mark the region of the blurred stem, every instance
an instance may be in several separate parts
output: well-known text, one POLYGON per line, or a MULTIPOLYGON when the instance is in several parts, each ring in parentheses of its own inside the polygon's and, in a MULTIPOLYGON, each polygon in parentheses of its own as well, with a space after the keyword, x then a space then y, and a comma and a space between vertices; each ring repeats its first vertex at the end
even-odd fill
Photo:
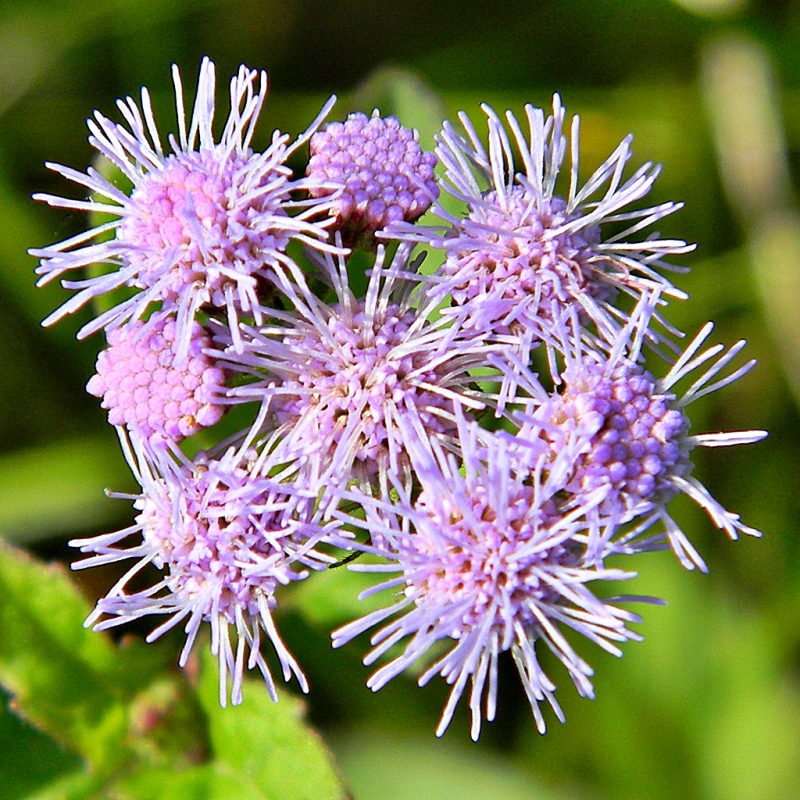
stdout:
POLYGON ((724 185, 728 198, 745 228, 753 228, 759 224, 761 215, 793 204, 783 129, 774 77, 767 52, 750 36, 738 34, 713 39, 704 49, 701 73, 705 101, 710 115, 724 185))
POLYGON ((800 219, 792 192, 778 95, 768 54, 754 38, 743 33, 715 38, 704 49, 701 73, 704 98, 710 117, 724 188, 746 234, 755 278, 766 314, 766 322, 775 341, 796 401, 800 406, 800 331, 796 323, 800 299, 800 219))
POLYGON ((760 290, 762 303, 767 311, 767 322, 774 337, 796 401, 800 406, 800 327, 797 322, 800 305, 800 216, 796 213, 782 209, 763 217, 757 230, 752 232, 749 242, 753 267, 760 290))

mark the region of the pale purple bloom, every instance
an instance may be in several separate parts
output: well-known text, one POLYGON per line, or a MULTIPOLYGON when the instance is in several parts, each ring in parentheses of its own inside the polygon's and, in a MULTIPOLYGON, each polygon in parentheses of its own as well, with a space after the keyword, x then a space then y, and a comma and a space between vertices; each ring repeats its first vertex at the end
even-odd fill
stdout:
POLYGON ((381 118, 376 110, 370 118, 361 113, 350 114, 345 122, 330 123, 312 136, 310 142, 310 158, 306 173, 309 179, 322 181, 322 187, 309 189, 312 196, 324 197, 332 193, 335 186, 340 187, 331 211, 336 219, 334 229, 341 231, 345 243, 371 243, 373 235, 392 223, 400 221, 413 222, 427 210, 439 193, 434 174, 436 158, 433 153, 421 151, 416 132, 403 127, 395 117, 381 118))
POLYGON ((259 328, 243 327, 243 354, 224 351, 217 354, 227 369, 249 376, 251 381, 230 391, 231 400, 262 402, 263 429, 288 458, 301 463, 312 484, 379 479, 384 486, 387 472, 408 472, 403 420, 411 420, 431 437, 452 441, 456 428, 453 412, 453 399, 474 410, 481 410, 494 399, 491 391, 478 389, 471 371, 486 365, 489 352, 498 352, 503 346, 459 336, 459 332, 442 319, 431 320, 435 305, 420 289, 415 263, 408 261, 409 247, 401 246, 390 262, 380 245, 371 271, 365 297, 358 300, 348 284, 346 260, 324 254, 312 255, 322 279, 332 288, 335 299, 323 303, 304 284, 283 286, 283 291, 292 294, 293 311, 269 311, 275 323, 259 328))
POLYGON ((244 669, 260 669, 272 700, 278 700, 264 648, 272 648, 287 682, 294 675, 305 692, 308 688, 304 674, 278 634, 273 617, 279 587, 304 579, 310 570, 323 569, 336 559, 314 548, 324 539, 327 531, 313 520, 313 492, 291 483, 280 483, 252 474, 249 453, 231 449, 216 459, 202 454, 191 463, 177 451, 143 449, 137 441, 119 437, 142 489, 142 495, 131 497, 138 512, 134 525, 119 531, 70 543, 91 556, 72 565, 77 569, 131 559, 136 562, 98 604, 86 623, 99 631, 149 615, 167 618, 149 635, 150 642, 182 622, 187 638, 178 663, 184 666, 203 622, 211 627, 211 649, 219 663, 221 705, 225 705, 229 691, 232 703, 240 704, 244 669), (128 587, 149 563, 164 573, 154 584, 142 589, 128 587))
POLYGON ((549 649, 563 664, 581 695, 592 697, 591 670, 563 634, 569 628, 616 656, 622 654, 616 643, 641 638, 627 627, 639 618, 615 605, 615 598, 598 597, 590 587, 593 582, 626 580, 634 574, 587 561, 585 514, 603 498, 603 490, 566 514, 560 508, 564 472, 547 465, 548 454, 542 450, 537 471, 522 470, 511 441, 460 421, 462 460, 446 453, 437 443, 420 441, 410 448, 422 489, 417 497, 396 484, 398 500, 393 503, 361 496, 366 522, 340 512, 339 518, 355 526, 366 526, 376 546, 361 548, 383 557, 380 563, 355 562, 350 569, 390 575, 363 595, 390 591, 391 604, 333 632, 334 646, 339 646, 377 625, 365 663, 370 664, 388 653, 392 658, 369 678, 367 685, 376 691, 405 670, 427 662, 418 681, 422 686, 437 674, 453 687, 436 731, 442 736, 462 695, 467 692, 473 740, 478 738, 483 716, 490 721, 495 718, 499 655, 510 650, 540 732, 546 729, 540 703, 547 702, 563 722, 563 715, 554 695, 555 685, 540 665, 536 645, 549 649))
POLYGON ((180 363, 176 363, 176 325, 173 317, 161 317, 145 322, 136 321, 110 331, 108 335, 108 345, 98 356, 96 370, 86 387, 89 393, 102 398, 102 407, 109 411, 109 421, 112 425, 125 427, 146 440, 166 439, 175 443, 205 427, 213 426, 222 416, 226 408, 222 401, 225 393, 225 372, 202 351, 212 345, 209 336, 197 322, 191 324, 187 357, 180 363))
POLYGON ((185 357, 192 321, 204 304, 225 310, 235 338, 239 314, 258 316, 258 283, 290 262, 285 248, 294 239, 324 247, 329 200, 292 201, 292 191, 307 188, 304 180, 293 181, 286 161, 311 135, 333 102, 329 102, 307 131, 291 144, 288 135, 275 132, 270 146, 263 152, 254 152, 251 143, 267 90, 267 74, 242 67, 230 83, 230 111, 218 143, 212 129, 215 110, 215 67, 207 57, 202 63, 193 111, 187 126, 181 77, 176 66, 173 70, 179 133, 168 137, 168 149, 164 148, 152 111, 149 91, 141 90, 141 108, 131 97, 117 102, 126 124, 114 123, 98 112, 88 120, 89 141, 121 178, 105 176, 90 166, 85 173, 52 163, 47 166, 90 192, 90 198, 80 200, 40 194, 35 197, 57 207, 110 215, 115 218, 63 242, 30 252, 41 258, 39 284, 67 276, 62 285, 78 292, 43 322, 47 326, 99 296, 123 287, 139 290, 84 326, 79 333, 80 338, 103 328, 112 328, 143 315, 152 302, 177 314, 179 359, 185 357), (80 279, 70 278, 90 265, 102 265, 103 273, 80 279), (132 185, 129 195, 119 188, 120 183, 132 185))
POLYGON ((629 207, 647 196, 661 169, 647 162, 625 179, 622 174, 632 154, 628 136, 581 187, 579 183, 579 117, 573 117, 569 142, 565 130, 565 113, 558 95, 553 96, 553 115, 526 105, 527 133, 512 112, 506 112, 507 126, 489 106, 482 106, 488 122, 488 151, 467 115, 459 114, 466 138, 446 122, 435 151, 446 172, 441 186, 446 194, 467 205, 464 216, 455 215, 441 199, 431 210, 443 220, 441 228, 401 225, 391 226, 389 235, 442 248, 446 254, 437 291, 442 298, 449 295, 456 308, 450 313, 466 316, 477 329, 549 319, 551 307, 575 307, 601 330, 618 329, 625 314, 612 304, 621 291, 636 298, 655 290, 677 297, 685 297, 660 272, 676 268, 665 263, 663 258, 693 249, 680 239, 637 238, 639 232, 682 206, 672 202, 630 211, 629 207), (512 154, 516 146, 522 161, 516 165, 512 154), (610 233, 605 229, 609 224, 623 229, 610 233))
POLYGON ((517 434, 521 440, 543 437, 551 444, 554 459, 562 458, 565 450, 571 452, 574 463, 565 488, 579 505, 603 487, 607 490, 598 510, 608 521, 603 537, 611 539, 622 525, 636 519, 638 527, 632 532, 625 530, 617 546, 636 549, 637 537, 661 521, 668 541, 684 568, 706 570, 705 563, 666 509, 669 500, 678 493, 686 494, 706 512, 714 524, 734 540, 741 533, 758 536, 759 532, 741 522, 738 515, 724 509, 692 473, 691 452, 696 446, 715 447, 758 442, 767 432, 758 430, 691 434, 686 408, 692 402, 734 382, 756 364, 752 359, 726 375, 725 370, 747 343, 741 340, 728 349, 721 344, 702 349, 713 329, 712 322, 705 325, 663 377, 657 379, 641 365, 641 349, 649 317, 648 303, 641 302, 607 355, 583 345, 579 324, 572 314, 571 324, 557 326, 565 364, 560 375, 553 373, 560 388, 548 394, 522 364, 517 365, 515 376, 532 399, 530 415, 517 434), (698 372, 683 392, 676 391, 678 383, 698 372))
POLYGON ((689 444, 687 437, 690 422, 683 411, 676 406, 674 395, 663 391, 654 377, 640 366, 627 361, 614 365, 587 360, 563 376, 564 390, 546 406, 554 432, 578 420, 590 443, 576 471, 576 493, 583 494, 604 485, 611 487, 604 504, 610 509, 621 503, 627 510, 643 503, 666 502, 677 490, 670 479, 688 474, 690 467, 688 458, 689 444))

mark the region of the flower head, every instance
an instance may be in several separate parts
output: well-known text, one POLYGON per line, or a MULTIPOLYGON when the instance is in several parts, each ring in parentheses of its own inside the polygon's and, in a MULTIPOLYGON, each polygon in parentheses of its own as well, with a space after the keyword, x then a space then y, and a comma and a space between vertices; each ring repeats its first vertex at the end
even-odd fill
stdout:
MULTIPOLYGON (((719 504, 692 474, 691 451, 698 446, 725 446, 755 442, 767 435, 761 430, 691 434, 686 407, 699 398, 731 384, 755 365, 752 359, 725 376, 724 370, 747 344, 741 340, 727 350, 721 343, 702 350, 714 327, 708 322, 662 378, 656 378, 640 364, 642 343, 647 325, 648 303, 641 302, 607 355, 584 346, 576 316, 556 327, 566 363, 561 375, 554 375, 560 387, 548 395, 530 372, 523 381, 531 397, 530 415, 516 434, 521 441, 544 436, 551 448, 554 461, 570 451, 573 462, 565 489, 578 505, 604 488, 605 493, 597 508, 606 518, 603 548, 620 531, 624 532, 617 544, 628 550, 637 548, 636 537, 661 521, 670 545, 685 568, 706 570, 703 560, 665 509, 670 499, 682 492, 699 504, 715 524, 734 540, 740 534, 761 535, 719 504), (705 364, 705 368, 682 395, 676 391, 677 384, 705 364), (620 526, 633 520, 639 523, 632 534, 620 526)), ((527 367, 518 363, 515 375, 520 379, 526 374, 527 367)))
POLYGON ((445 169, 444 192, 467 206, 464 216, 455 216, 439 201, 432 210, 445 222, 442 229, 397 225, 390 227, 389 235, 442 248, 446 256, 437 293, 443 298, 449 294, 455 306, 451 313, 468 317, 477 329, 550 319, 551 308, 573 307, 602 330, 619 327, 620 311, 612 304, 620 291, 636 298, 655 289, 674 296, 683 296, 657 270, 672 269, 662 258, 693 249, 683 241, 663 239, 631 240, 632 235, 681 207, 672 202, 639 210, 624 210, 647 195, 660 170, 648 162, 623 181, 623 171, 632 154, 628 136, 581 188, 578 184, 578 117, 573 117, 568 185, 563 193, 558 187, 568 148, 564 110, 557 94, 553 100, 553 114, 546 117, 543 110, 526 105, 527 135, 511 111, 506 114, 508 128, 490 107, 483 105, 488 124, 488 151, 467 116, 460 115, 466 139, 446 123, 435 152, 445 169), (622 222, 623 230, 606 237, 603 226, 622 222), (519 169, 512 156, 513 144, 519 149, 522 163, 519 169))
POLYGON ((372 237, 391 223, 401 221, 414 222, 429 208, 439 191, 434 176, 435 154, 421 151, 416 133, 404 127, 393 117, 381 118, 376 110, 370 118, 361 113, 350 114, 344 123, 330 123, 312 136, 310 142, 310 158, 307 170, 307 178, 322 180, 322 187, 310 189, 311 195, 323 197, 335 191, 324 185, 340 186, 332 211, 336 218, 335 229, 340 230, 346 244, 361 240, 371 241, 372 237))
POLYGON ((322 569, 335 559, 314 549, 326 533, 313 519, 313 493, 291 483, 280 483, 252 475, 246 454, 231 449, 218 458, 201 455, 193 462, 173 459, 165 449, 149 452, 121 437, 131 464, 144 491, 133 503, 138 512, 134 526, 112 533, 70 543, 93 556, 73 564, 77 569, 134 558, 136 563, 98 604, 86 624, 101 630, 151 614, 168 618, 147 637, 150 642, 183 621, 188 636, 179 661, 183 667, 203 622, 211 626, 211 648, 220 664, 220 703, 225 705, 229 689, 232 703, 240 703, 244 669, 259 668, 272 698, 277 699, 270 670, 262 650, 262 642, 270 642, 287 681, 293 673, 305 692, 308 684, 299 666, 279 636, 272 616, 279 587, 306 578, 310 569, 322 569), (149 564, 164 572, 162 577, 146 589, 126 591, 126 584, 149 564))
POLYGON ((561 436, 554 434, 554 438, 561 438, 565 427, 581 425, 585 450, 575 471, 575 491, 583 494, 607 485, 609 491, 602 505, 610 510, 620 504, 627 512, 643 503, 666 502, 677 490, 671 481, 690 472, 688 431, 690 421, 677 405, 675 394, 662 391, 656 379, 636 363, 624 362, 612 367, 589 359, 563 376, 564 388, 538 415, 549 414, 553 431, 561 431, 561 436))
POLYGON ((460 421, 462 461, 448 455, 435 443, 412 447, 422 488, 416 500, 398 486, 399 502, 392 504, 363 497, 368 531, 381 546, 363 548, 384 557, 389 563, 352 565, 361 572, 398 573, 368 591, 391 590, 399 600, 333 632, 334 646, 342 645, 360 633, 383 623, 371 639, 372 648, 364 662, 370 664, 401 642, 402 651, 372 675, 367 684, 375 691, 422 658, 431 662, 418 680, 421 686, 438 673, 453 687, 436 732, 440 736, 449 724, 457 704, 468 684, 473 740, 479 736, 483 713, 490 722, 495 714, 499 655, 511 651, 540 732, 546 727, 539 703, 546 702, 564 719, 554 695, 555 685, 541 668, 535 648, 539 641, 559 658, 582 695, 592 697, 591 669, 564 637, 561 627, 571 628, 613 654, 621 654, 615 643, 639 637, 626 626, 638 618, 614 605, 613 598, 601 599, 588 587, 592 582, 625 580, 633 574, 587 563, 585 514, 600 500, 602 491, 580 508, 562 514, 558 498, 563 486, 557 470, 544 471, 544 454, 534 479, 520 467, 510 439, 486 434, 460 421))
POLYGON ((304 181, 293 181, 286 160, 293 151, 310 137, 330 103, 305 133, 290 145, 288 135, 275 133, 271 144, 263 153, 254 152, 250 145, 267 90, 267 74, 242 67, 230 84, 230 112, 219 142, 215 141, 212 125, 215 111, 215 69, 211 60, 203 59, 193 113, 187 129, 181 78, 176 67, 172 68, 178 114, 178 137, 168 136, 169 150, 165 150, 153 115, 149 93, 142 88, 140 108, 130 97, 117 103, 127 125, 114 123, 98 112, 88 122, 91 144, 132 188, 129 195, 91 166, 85 174, 53 163, 47 166, 91 192, 90 200, 75 200, 42 194, 35 196, 51 205, 110 215, 117 218, 65 241, 30 253, 41 258, 40 284, 98 263, 110 267, 103 274, 81 280, 63 280, 64 287, 78 290, 77 294, 43 322, 50 324, 102 294, 124 287, 137 291, 80 329, 79 337, 140 317, 152 302, 177 315, 178 359, 182 359, 188 350, 192 319, 203 305, 226 310, 235 337, 239 313, 258 314, 257 284, 287 261, 286 248, 292 238, 325 246, 326 224, 313 221, 327 213, 328 201, 294 203, 290 192, 304 188, 304 181), (291 217, 288 211, 299 208, 301 212, 291 217))
POLYGON ((763 430, 692 434, 686 408, 695 400, 735 381, 754 365, 728 368, 745 344, 707 346, 710 322, 682 352, 667 334, 678 334, 658 314, 669 297, 685 297, 666 277, 670 257, 693 247, 646 231, 682 204, 645 204, 661 168, 648 162, 626 176, 632 143, 628 136, 582 185, 579 181, 579 119, 569 125, 557 94, 550 113, 526 105, 524 120, 484 106, 489 144, 462 112, 460 132, 446 122, 432 154, 396 118, 361 114, 321 127, 334 98, 295 141, 276 130, 266 150, 254 150, 255 128, 267 95, 267 73, 241 67, 230 83, 230 110, 215 134, 215 66, 204 58, 189 120, 180 73, 173 67, 178 132, 161 138, 148 92, 118 101, 120 124, 96 112, 87 122, 99 165, 82 172, 53 163, 47 166, 88 193, 88 200, 36 195, 51 206, 87 212, 103 222, 64 241, 36 250, 40 285, 56 279, 75 294, 43 322, 48 325, 100 298, 105 310, 79 330, 79 338, 103 330, 108 340, 86 389, 102 400, 142 492, 131 497, 136 519, 125 529, 70 542, 86 555, 73 568, 132 562, 85 622, 101 631, 152 615, 158 620, 148 642, 180 625, 186 634, 178 664, 184 666, 205 622, 219 667, 219 703, 241 703, 245 670, 258 669, 275 701, 274 663, 307 692, 307 679, 276 628, 274 616, 286 587, 338 562, 333 549, 353 550, 347 568, 380 577, 362 596, 388 593, 387 604, 333 631, 335 648, 368 631, 371 644, 363 663, 377 666, 366 684, 376 692, 403 672, 418 670, 420 686, 439 675, 451 689, 435 733, 443 735, 465 695, 473 740, 496 715, 500 659, 513 659, 539 732, 545 732, 547 707, 564 721, 543 650, 566 672, 581 696, 593 697, 592 668, 579 653, 582 638, 619 657, 622 643, 638 639, 626 601, 659 601, 608 590, 636 574, 619 566, 645 551, 671 548, 685 568, 706 566, 666 507, 681 492, 696 502, 728 536, 760 535, 714 499, 693 473, 693 449, 756 442, 763 430), (204 453, 182 439, 217 423, 228 405, 256 403, 253 424, 204 453), (304 176, 295 179, 287 162, 308 142, 311 155, 304 176), (417 244, 434 247, 438 268, 423 271, 417 244), (670 363, 650 372, 644 345, 670 363), (430 208, 440 224, 417 224, 430 208))
POLYGON ((322 279, 332 287, 336 299, 324 304, 304 285, 296 287, 292 312, 271 312, 275 322, 260 329, 244 328, 244 353, 220 353, 228 370, 251 376, 251 381, 230 391, 232 399, 260 401, 268 411, 265 431, 272 430, 287 458, 301 459, 312 483, 366 480, 379 476, 383 485, 388 469, 396 473, 408 468, 403 420, 411 419, 432 438, 452 438, 456 428, 452 407, 454 397, 472 409, 483 409, 492 394, 475 388, 470 370, 484 365, 494 345, 464 338, 444 320, 431 321, 434 306, 424 295, 415 306, 419 285, 407 246, 402 246, 388 263, 383 247, 379 246, 364 299, 356 299, 348 283, 346 262, 324 254, 315 259, 322 279))
POLYGON ((137 322, 109 331, 108 346, 98 356, 96 373, 87 384, 87 392, 103 399, 102 406, 109 411, 109 423, 122 426, 146 439, 166 439, 175 443, 218 421, 224 413, 225 372, 202 351, 212 345, 209 336, 198 323, 193 323, 189 335, 189 346, 186 360, 176 364, 175 347, 176 325, 173 317, 160 317, 147 323, 137 322))

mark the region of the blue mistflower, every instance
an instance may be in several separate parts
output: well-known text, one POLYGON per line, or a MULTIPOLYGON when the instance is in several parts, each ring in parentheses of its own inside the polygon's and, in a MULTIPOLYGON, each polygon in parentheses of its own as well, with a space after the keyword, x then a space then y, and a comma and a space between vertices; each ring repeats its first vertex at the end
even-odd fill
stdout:
POLYGON ((647 231, 682 204, 646 205, 660 167, 648 162, 628 174, 630 136, 581 184, 579 180, 579 125, 553 96, 552 113, 527 105, 522 119, 484 107, 489 143, 462 112, 460 132, 445 121, 432 154, 396 118, 356 113, 321 128, 333 98, 296 140, 276 131, 264 152, 253 150, 255 127, 267 96, 267 74, 242 66, 230 82, 230 110, 215 135, 215 66, 204 58, 189 119, 178 69, 173 67, 178 133, 161 140, 148 91, 117 102, 122 124, 97 113, 86 124, 104 167, 83 172, 51 163, 48 167, 89 193, 88 200, 36 195, 51 206, 87 212, 104 220, 88 231, 36 251, 40 285, 56 279, 75 294, 43 322, 49 325, 106 294, 106 310, 79 330, 79 338, 103 330, 108 343, 86 388, 108 411, 141 492, 131 496, 136 519, 121 530, 70 542, 85 555, 73 568, 123 563, 128 567, 85 622, 100 631, 152 616, 158 620, 148 642, 179 625, 187 635, 178 662, 183 667, 206 623, 219 669, 219 703, 241 703, 246 670, 258 670, 275 701, 274 667, 307 692, 305 674, 277 631, 274 617, 287 586, 347 560, 349 569, 377 576, 365 595, 382 595, 386 603, 332 632, 335 648, 368 634, 369 687, 376 691, 407 670, 423 685, 438 676, 451 688, 435 733, 443 736, 464 697, 473 740, 496 715, 500 661, 513 660, 539 732, 551 715, 564 721, 555 686, 561 671, 584 697, 594 697, 588 642, 618 657, 625 642, 640 639, 627 601, 660 602, 615 590, 634 574, 630 557, 670 548, 684 567, 705 570, 705 563, 666 509, 678 493, 691 497, 728 536, 760 535, 716 501, 693 473, 693 449, 756 442, 763 430, 692 434, 687 406, 743 376, 755 362, 731 366, 745 344, 708 346, 711 322, 681 351, 660 312, 670 298, 686 297, 668 278, 672 258, 694 246, 647 231), (186 437, 220 435, 223 412, 237 405, 223 423, 246 418, 242 430, 198 453, 186 437), (307 143, 311 154, 302 177, 295 178, 288 165, 307 143), (650 371, 644 345, 666 360, 650 371), (434 248, 431 270, 416 245, 434 248), (436 223, 419 222, 429 209, 436 223))
POLYGON ((369 481, 377 478, 385 488, 387 472, 409 472, 404 420, 411 420, 430 437, 453 441, 456 431, 453 401, 479 411, 495 400, 490 388, 478 388, 471 371, 486 365, 489 354, 501 352, 505 345, 463 336, 445 318, 432 319, 436 303, 425 296, 406 245, 401 246, 390 261, 379 245, 364 299, 357 299, 349 286, 345 258, 311 253, 321 279, 332 289, 335 299, 324 303, 310 291, 305 281, 281 287, 292 298, 292 311, 269 310, 270 323, 261 328, 243 327, 243 353, 227 351, 218 353, 227 370, 247 376, 250 381, 228 392, 233 400, 262 402, 262 412, 258 423, 283 454, 283 459, 302 464, 310 483, 324 485, 330 482, 369 481))
POLYGON ((726 375, 725 370, 746 345, 742 340, 727 349, 721 344, 702 349, 713 329, 712 322, 704 326, 662 378, 656 378, 640 364, 642 341, 646 334, 652 304, 640 302, 608 354, 584 346, 578 322, 573 313, 570 324, 556 325, 558 345, 566 363, 561 374, 553 373, 559 388, 548 395, 526 365, 518 364, 514 375, 531 397, 530 416, 516 435, 522 441, 543 436, 552 448, 554 459, 560 459, 567 450, 572 454, 571 476, 564 487, 578 506, 604 487, 605 495, 597 510, 606 517, 604 541, 624 531, 619 543, 627 553, 637 548, 636 538, 660 521, 665 527, 667 540, 682 564, 689 569, 707 570, 704 561, 666 510, 667 503, 678 493, 686 494, 705 510, 715 525, 735 540, 739 533, 759 536, 760 532, 742 523, 738 515, 724 509, 692 474, 691 452, 696 446, 717 447, 756 442, 766 436, 766 431, 756 430, 691 434, 686 407, 697 399, 733 383, 756 364, 752 359, 726 375), (678 383, 704 368, 682 394, 676 390, 678 383), (633 533, 620 527, 634 519, 638 524, 633 533))
POLYGON ((72 565, 77 569, 133 559, 135 563, 98 604, 86 623, 101 631, 151 614, 168 618, 147 637, 150 642, 182 622, 188 635, 178 663, 184 666, 203 622, 210 624, 212 653, 218 657, 220 678, 220 703, 225 706, 229 691, 232 703, 241 703, 244 669, 260 669, 272 700, 278 701, 273 679, 262 648, 267 644, 274 650, 286 681, 295 676, 304 692, 308 690, 306 678, 279 635, 273 619, 279 587, 308 577, 308 571, 327 567, 336 560, 315 548, 326 539, 328 529, 315 522, 313 507, 314 492, 292 483, 279 483, 252 474, 250 453, 232 448, 217 458, 201 454, 192 463, 175 450, 173 458, 166 449, 148 450, 136 439, 121 438, 128 460, 142 488, 142 494, 132 498, 138 513, 134 524, 120 531, 70 542, 91 556, 72 565), (164 573, 154 584, 144 589, 130 590, 127 586, 150 564, 164 573))
POLYGON ((285 160, 309 138, 332 104, 332 99, 305 133, 290 144, 288 135, 276 132, 268 149, 260 154, 250 148, 255 126, 267 93, 267 74, 242 67, 230 83, 231 110, 218 143, 212 130, 215 107, 215 68, 207 58, 202 63, 194 109, 187 128, 181 79, 176 66, 173 75, 178 115, 178 137, 168 136, 169 151, 165 151, 153 116, 149 92, 142 88, 140 108, 130 97, 117 103, 128 126, 112 122, 98 112, 88 122, 90 143, 133 188, 128 195, 92 167, 84 173, 52 163, 48 167, 93 193, 89 200, 76 200, 43 194, 35 196, 53 206, 113 215, 114 219, 77 236, 31 253, 41 258, 39 285, 97 264, 109 267, 103 274, 79 280, 64 280, 62 284, 78 293, 43 322, 46 326, 73 312, 97 296, 124 287, 138 291, 82 327, 79 337, 143 316, 152 302, 177 313, 177 353, 180 361, 188 351, 192 319, 202 305, 225 309, 234 338, 238 336, 237 320, 241 313, 258 316, 258 278, 272 278, 272 271, 289 262, 286 249, 292 238, 326 247, 329 200, 293 201, 290 192, 308 187, 305 180, 293 180, 285 160))
POLYGON ((339 513, 341 520, 366 526, 375 545, 362 548, 383 558, 380 564, 353 563, 352 570, 393 575, 366 592, 392 591, 393 603, 333 632, 334 646, 340 646, 371 627, 382 626, 371 636, 372 647, 364 662, 370 664, 400 645, 401 651, 371 676, 367 685, 376 691, 420 659, 429 662, 419 679, 420 686, 437 674, 453 687, 436 731, 441 736, 450 722, 459 699, 466 691, 472 720, 471 736, 478 739, 483 715, 491 722, 496 710, 498 657, 505 651, 511 651, 540 733, 546 728, 539 704, 546 701, 563 721, 563 715, 554 695, 555 685, 543 671, 536 652, 537 643, 552 651, 565 667, 581 695, 592 697, 591 669, 564 636, 562 629, 573 629, 615 656, 622 654, 616 643, 640 637, 627 626, 639 618, 590 590, 590 583, 630 579, 634 573, 599 565, 588 560, 586 515, 603 499, 603 489, 567 514, 559 509, 564 473, 547 465, 548 453, 541 452, 538 469, 531 475, 521 464, 509 439, 484 432, 460 420, 461 460, 446 452, 435 442, 419 441, 411 447, 421 490, 415 498, 397 485, 398 501, 393 504, 363 496, 359 498, 367 512, 366 524, 339 513))
POLYGON ((458 133, 446 122, 435 151, 446 172, 442 187, 446 193, 467 206, 463 217, 451 213, 441 201, 431 209, 444 221, 441 228, 397 224, 390 228, 389 235, 442 248, 446 256, 436 294, 442 298, 449 296, 456 307, 452 312, 467 316, 477 329, 549 319, 551 308, 573 306, 602 330, 618 328, 623 314, 614 304, 620 291, 637 298, 656 289, 676 297, 685 297, 658 270, 674 269, 662 259, 694 249, 683 241, 668 239, 636 239, 635 234, 682 206, 672 202, 637 210, 627 208, 647 196, 661 169, 647 162, 625 180, 622 174, 631 156, 631 137, 627 137, 581 188, 578 183, 579 124, 577 115, 572 122, 568 183, 563 194, 558 192, 569 142, 564 132, 565 112, 557 95, 553 96, 553 114, 547 117, 541 109, 526 105, 527 135, 514 115, 507 111, 508 128, 490 107, 483 105, 488 124, 488 151, 466 114, 459 114, 467 138, 458 133), (603 225, 621 224, 624 230, 605 237, 603 225), (521 169, 513 162, 512 145, 520 149, 521 169))

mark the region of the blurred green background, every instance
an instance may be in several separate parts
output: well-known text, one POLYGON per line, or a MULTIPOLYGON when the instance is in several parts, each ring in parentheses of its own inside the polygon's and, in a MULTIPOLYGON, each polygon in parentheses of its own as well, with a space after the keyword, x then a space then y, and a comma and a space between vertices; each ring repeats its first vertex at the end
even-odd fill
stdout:
MULTIPOLYGON (((332 653, 327 632, 353 609, 340 575, 323 575, 294 596, 279 622, 313 685, 306 712, 334 754, 344 781, 357 799, 465 798, 789 800, 800 797, 800 558, 796 531, 800 476, 797 411, 800 400, 800 229, 796 191, 800 166, 800 3, 777 0, 543 0, 539 2, 341 2, 213 0, 1 0, 0 5, 0 521, 0 535, 47 561, 70 562, 67 539, 129 524, 130 506, 104 497, 103 488, 134 489, 114 436, 95 400, 84 393, 101 340, 74 341, 79 318, 43 331, 39 321, 67 296, 59 287, 34 290, 34 260, 24 252, 82 230, 87 220, 31 203, 33 191, 72 191, 42 166, 45 159, 84 169, 91 158, 84 121, 94 107, 116 119, 113 101, 146 85, 152 90, 162 131, 174 129, 169 64, 178 63, 190 88, 203 54, 215 59, 222 86, 241 62, 270 71, 271 95, 260 128, 261 145, 275 128, 299 133, 331 92, 341 97, 333 118, 377 105, 419 129, 427 145, 441 117, 463 109, 477 117, 481 101, 518 111, 526 101, 546 107, 557 90, 570 113, 581 114, 583 168, 595 168, 628 132, 634 132, 635 166, 648 159, 664 164, 652 201, 684 200, 686 208, 662 222, 661 233, 698 242, 697 252, 680 260, 692 270, 676 280, 692 299, 669 310, 669 319, 690 333, 712 318, 722 342, 746 337, 760 364, 743 381, 693 406, 693 430, 767 428, 771 438, 745 448, 697 453, 697 473, 719 500, 765 534, 763 539, 730 543, 695 509, 676 501, 676 514, 710 566, 709 576, 683 572, 669 556, 642 557, 635 591, 665 597, 669 605, 644 609, 643 642, 628 645, 620 662, 588 647, 583 652, 596 669, 597 700, 581 700, 555 665, 552 670, 568 720, 539 737, 510 664, 501 675, 499 719, 472 745, 462 708, 443 741, 432 736, 446 687, 418 688, 404 677, 375 696, 364 687, 363 643, 332 653)), ((58 742, 12 713, 4 696, 0 716, 0 797, 156 797, 143 789, 101 789, 99 794, 68 794, 66 778, 82 771, 81 748, 49 727, 58 742)), ((37 616, 8 605, 0 633, 0 679, 13 688, 24 651, 38 652, 37 616)), ((181 639, 179 632, 154 647, 162 675, 171 675, 181 639)), ((74 580, 88 599, 104 594, 112 578, 82 573, 74 580)), ((53 637, 98 637, 53 614, 53 637)), ((33 595, 48 595, 50 578, 43 572, 24 586, 33 595)), ((71 716, 69 693, 60 708, 67 730, 71 716)), ((76 688, 91 679, 77 673, 76 688)))

